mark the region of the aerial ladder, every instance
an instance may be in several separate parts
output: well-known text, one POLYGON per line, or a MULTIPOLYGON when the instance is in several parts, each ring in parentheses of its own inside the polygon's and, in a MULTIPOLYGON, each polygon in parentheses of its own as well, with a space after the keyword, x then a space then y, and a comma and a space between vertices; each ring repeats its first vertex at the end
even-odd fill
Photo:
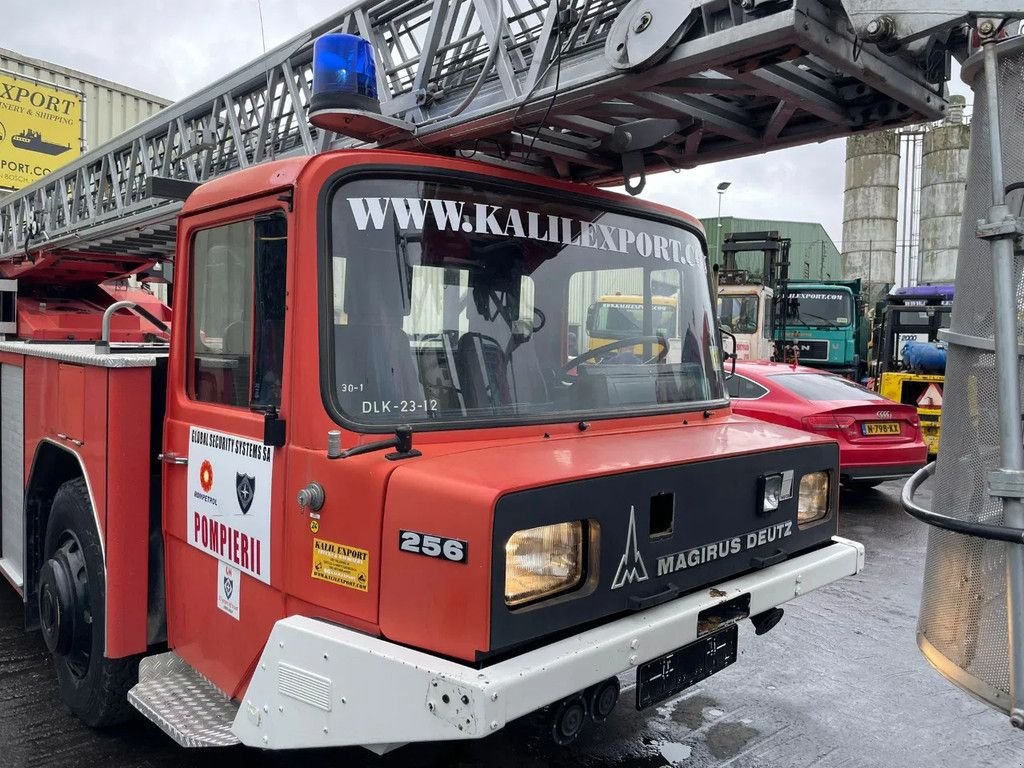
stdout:
POLYGON ((360 2, 144 122, 0 203, 0 258, 12 279, 48 279, 87 263, 96 277, 113 276, 168 258, 174 241, 174 191, 276 158, 376 143, 391 148, 471 157, 557 178, 642 190, 645 174, 694 166, 852 134, 941 118, 946 109, 945 88, 951 54, 969 12, 942 13, 924 30, 911 12, 906 46, 890 15, 874 19, 868 10, 818 2, 653 2, 642 6, 619 0, 540 1, 534 0, 388 1, 360 2), (380 60, 377 74, 382 114, 395 122, 355 138, 311 126, 304 115, 312 93, 312 41, 331 31, 351 32, 371 41, 380 60))
MULTIPOLYGON (((174 280, 178 214, 202 212, 202 185, 223 190, 226 176, 268 166, 267 186, 288 184, 288 160, 336 149, 381 149, 421 153, 434 168, 471 159, 549 181, 622 186, 635 195, 643 191, 647 175, 943 117, 952 58, 983 63, 987 109, 999 110, 995 90, 999 74, 1019 65, 1018 43, 1008 39, 1011 20, 1024 16, 1016 0, 992 0, 986 10, 954 1, 925 13, 913 0, 893 0, 882 8, 872 0, 363 0, 0 202, 0 268, 4 331, 15 345, 0 350, 10 356, 19 341, 30 345, 51 298, 87 294, 105 321, 81 327, 74 339, 100 342, 94 354, 109 352, 117 303, 92 296, 94 286, 135 274, 174 280), (333 32, 355 35, 371 43, 379 108, 317 109, 313 99, 315 41, 333 32)), ((494 694, 488 698, 464 666, 445 660, 432 685, 446 691, 425 713, 420 694, 396 704, 394 731, 360 710, 358 742, 335 736, 315 744, 362 743, 381 753, 405 741, 479 737, 550 698, 515 658, 496 665, 494 694), (502 684, 513 694, 512 704, 497 694, 502 684)), ((161 669, 148 665, 132 702, 184 744, 248 743, 263 746, 309 746, 302 720, 279 732, 270 727, 278 716, 247 697, 230 727, 192 735, 171 721, 177 696, 161 697, 161 669)), ((1019 642, 1024 588, 1024 550, 1013 532, 995 525, 979 532, 1018 542, 1009 554, 1011 616, 1005 678, 993 681, 991 701, 1024 727, 1024 643, 1019 642)), ((259 693, 273 700, 278 684, 294 699, 330 714, 331 680, 282 663, 279 682, 249 667, 259 693)), ((1020 419, 1003 418, 1005 453, 991 488, 1006 505, 1006 525, 1021 529, 1020 419)), ((571 739, 573 723, 619 695, 612 667, 599 663, 612 677, 557 703, 556 738, 571 739)), ((644 565, 632 510, 612 588, 636 591, 652 575, 644 565)), ((326 459, 350 459, 390 447, 389 462, 417 456, 409 429, 398 428, 393 439, 342 450, 338 431, 329 433, 326 459)), ((359 646, 375 664, 392 652, 407 678, 435 657, 349 632, 347 651, 359 646)), ((401 530, 403 550, 457 562, 466 555, 466 541, 401 530)), ((1011 349, 1009 365, 1000 357, 1001 406, 1012 410, 1019 401, 1015 349, 1004 306, 993 349, 1011 349)), ((994 242, 1001 270, 1008 264, 1021 223, 998 205, 981 231, 994 242)), ((25 551, 20 564, 0 559, 0 569, 24 594, 28 616, 41 589, 25 551)), ((324 502, 324 487, 304 486, 297 498, 313 532, 333 523, 314 514, 324 502)), ((146 638, 144 603, 141 629, 107 638, 108 653, 138 653, 146 638)), ((273 405, 257 405, 265 424, 262 446, 281 446, 285 427, 273 405)), ((140 610, 124 580, 110 578, 106 605, 140 610)), ((310 636, 310 618, 279 621, 270 640, 310 636)), ((56 648, 73 642, 54 615, 42 609, 43 632, 56 648)), ((527 329, 517 320, 509 346, 487 354, 510 355, 544 324, 527 329)), ((239 471, 236 489, 244 513, 257 480, 239 471)), ((166 449, 159 455, 167 476, 190 458, 166 449)), ((317 562, 338 564, 338 547, 317 544, 317 562)), ((766 632, 782 615, 771 610, 751 618, 766 632)), ((382 695, 366 668, 360 695, 382 695)), ((932 523, 956 528, 954 518, 920 511, 932 523)), ((214 471, 203 465, 194 481, 212 488, 214 471)), ((56 601, 55 577, 44 572, 44 596, 56 601)), ((281 239, 271 223, 259 221, 266 243, 281 239)), ((1002 162, 998 130, 992 131, 991 160, 1002 162)), ((120 338, 139 342, 144 316, 120 338)), ((663 600, 638 593, 630 597, 643 607, 663 600)), ((366 563, 367 550, 350 548, 346 558, 366 563)), ((193 435, 210 455, 218 439, 193 435)), ((1004 269, 1000 301, 1013 303, 1004 269)), ((1001 173, 994 199, 1004 202, 1001 173)), ((29 525, 24 542, 41 537, 29 525)), ((40 503, 30 487, 28 509, 40 503)), ((59 438, 82 449, 72 435, 59 438)), ((126 556, 111 548, 107 560, 126 556)))

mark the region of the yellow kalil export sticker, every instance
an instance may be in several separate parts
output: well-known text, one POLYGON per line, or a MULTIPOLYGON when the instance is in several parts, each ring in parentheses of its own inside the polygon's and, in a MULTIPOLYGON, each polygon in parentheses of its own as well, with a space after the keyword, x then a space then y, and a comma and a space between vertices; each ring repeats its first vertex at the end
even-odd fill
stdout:
POLYGON ((313 538, 313 550, 312 577, 348 588, 364 592, 368 592, 369 568, 369 551, 325 540, 313 538))

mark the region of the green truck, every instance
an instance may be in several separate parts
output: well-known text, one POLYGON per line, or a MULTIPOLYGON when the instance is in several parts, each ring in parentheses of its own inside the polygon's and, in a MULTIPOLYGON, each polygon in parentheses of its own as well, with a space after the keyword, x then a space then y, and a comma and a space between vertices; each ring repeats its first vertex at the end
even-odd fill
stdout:
POLYGON ((868 331, 864 310, 860 279, 817 281, 790 279, 787 284, 780 310, 785 312, 784 323, 780 317, 776 322, 775 337, 782 344, 787 361, 797 360, 800 364, 831 371, 859 382, 863 380, 866 373, 868 331))

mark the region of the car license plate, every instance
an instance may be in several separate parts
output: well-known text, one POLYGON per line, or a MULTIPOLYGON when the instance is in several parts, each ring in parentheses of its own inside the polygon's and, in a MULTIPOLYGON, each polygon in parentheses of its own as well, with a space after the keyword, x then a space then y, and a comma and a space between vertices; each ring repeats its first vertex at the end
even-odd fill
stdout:
POLYGON ((901 435, 901 430, 899 422, 870 422, 862 425, 864 435, 868 436, 879 435, 901 435))
POLYGON ((636 698, 636 708, 640 710, 662 701, 724 669, 736 661, 737 655, 738 633, 737 624, 731 624, 715 632, 659 658, 650 661, 640 666, 637 673, 636 698))

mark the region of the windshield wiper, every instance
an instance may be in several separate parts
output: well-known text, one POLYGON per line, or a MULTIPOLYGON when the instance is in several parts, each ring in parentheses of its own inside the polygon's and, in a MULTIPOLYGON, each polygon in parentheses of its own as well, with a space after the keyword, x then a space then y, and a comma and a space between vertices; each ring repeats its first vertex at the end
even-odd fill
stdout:
POLYGON ((804 325, 809 327, 809 323, 803 322, 803 317, 813 318, 821 321, 826 324, 827 327, 834 328, 841 328, 846 327, 839 325, 834 321, 828 319, 828 318, 818 315, 801 311, 795 319, 804 325))

